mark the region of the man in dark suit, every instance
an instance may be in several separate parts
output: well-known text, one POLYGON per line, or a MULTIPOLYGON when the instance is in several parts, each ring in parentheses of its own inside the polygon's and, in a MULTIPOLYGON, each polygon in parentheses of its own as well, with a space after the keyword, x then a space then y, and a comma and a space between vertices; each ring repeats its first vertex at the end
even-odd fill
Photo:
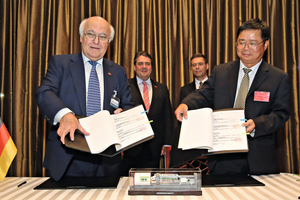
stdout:
POLYGON ((208 79, 207 72, 209 66, 206 58, 205 55, 204 55, 200 53, 195 53, 191 58, 191 69, 193 73, 194 79, 194 81, 182 87, 181 86, 180 95, 180 102, 187 96, 196 89, 200 89, 205 81, 208 79))
POLYGON ((136 76, 128 81, 131 89, 132 99, 135 105, 143 104, 145 110, 148 110, 147 115, 149 120, 152 120, 151 125, 154 132, 154 138, 131 149, 125 151, 121 165, 121 175, 126 176, 130 168, 158 168, 163 145, 171 145, 173 124, 171 106, 169 96, 169 92, 166 85, 153 81, 150 77, 152 70, 152 58, 147 52, 141 51, 136 54, 134 58, 134 69, 136 76))
POLYGON ((187 110, 195 109, 205 107, 210 104, 213 104, 213 109, 238 108, 244 108, 245 112, 245 117, 249 120, 241 125, 247 128, 245 129, 248 134, 248 145, 249 149, 248 153, 237 153, 208 156, 209 166, 212 174, 262 174, 277 173, 276 158, 276 139, 275 132, 280 128, 284 126, 289 117, 289 79, 286 73, 262 60, 264 52, 267 48, 269 41, 269 28, 265 23, 258 19, 253 19, 243 23, 238 30, 236 47, 239 60, 215 66, 211 75, 200 90, 196 90, 183 100, 175 112, 177 118, 180 122, 183 117, 187 118, 187 110), (242 95, 238 95, 244 93, 244 99, 242 104, 238 105, 242 101, 237 101, 242 95), (248 80, 248 84, 243 84, 245 76, 248 80), (246 92, 242 89, 239 91, 240 88, 246 88, 246 92), (250 73, 248 69, 251 69, 250 73))
MULTIPOLYGON (((190 67, 193 73, 194 81, 181 87, 180 94, 180 102, 191 93, 196 89, 200 89, 203 86, 204 82, 208 80, 208 76, 207 74, 209 66, 207 61, 206 56, 201 53, 196 53, 191 57, 190 62, 190 67)), ((187 162, 192 163, 191 165, 195 166, 196 167, 200 165, 198 161, 201 157, 201 161, 205 163, 207 158, 203 156, 199 157, 199 152, 202 152, 202 150, 182 150, 177 148, 179 139, 181 124, 182 123, 178 122, 179 126, 174 128, 173 135, 173 139, 172 148, 173 146, 170 156, 171 156, 170 161, 170 165, 171 167, 183 165, 187 162)), ((206 165, 202 165, 200 169, 203 169, 207 167, 206 165)))
POLYGON ((91 17, 81 22, 79 31, 82 51, 76 54, 62 55, 52 56, 49 62, 48 71, 36 93, 36 99, 41 113, 53 126, 48 136, 44 161, 44 166, 49 172, 51 177, 58 180, 64 176, 109 176, 118 175, 121 157, 120 155, 111 158, 85 153, 65 147, 65 137, 69 132, 71 140, 74 140, 74 132, 77 128, 85 135, 90 135, 81 126, 75 115, 86 116, 90 109, 96 107, 96 111, 88 114, 88 115, 101 110, 107 110, 111 113, 118 113, 133 106, 125 69, 113 62, 104 58, 103 57, 107 50, 109 43, 114 38, 114 29, 106 20, 100 17, 91 17), (115 108, 110 106, 111 97, 115 94, 119 101, 119 108, 115 108), (94 89, 98 98, 95 102, 91 102, 92 99, 89 94, 94 89), (97 87, 91 85, 91 79, 94 79, 97 87))

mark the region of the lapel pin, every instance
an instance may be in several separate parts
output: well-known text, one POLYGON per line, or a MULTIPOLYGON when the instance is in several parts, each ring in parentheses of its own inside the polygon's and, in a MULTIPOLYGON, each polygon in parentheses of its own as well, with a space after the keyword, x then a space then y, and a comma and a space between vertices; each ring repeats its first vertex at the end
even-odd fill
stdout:
POLYGON ((154 87, 157 88, 156 84, 154 87))
POLYGON ((108 74, 109 75, 111 75, 110 71, 108 74))

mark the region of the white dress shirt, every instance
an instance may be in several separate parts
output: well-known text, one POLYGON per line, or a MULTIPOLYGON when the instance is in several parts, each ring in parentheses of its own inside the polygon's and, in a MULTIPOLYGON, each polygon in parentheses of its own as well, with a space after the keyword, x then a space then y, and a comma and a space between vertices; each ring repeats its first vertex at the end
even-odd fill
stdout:
MULTIPOLYGON (((98 78, 99 80, 100 91, 101 101, 101 111, 103 107, 104 91, 104 87, 103 68, 103 58, 101 58, 101 59, 97 61, 96 69, 98 78)), ((86 94, 86 102, 87 104, 88 89, 90 73, 91 73, 92 65, 87 61, 91 61, 82 53, 83 63, 84 63, 85 75, 86 94)), ((63 108, 55 115, 53 124, 56 125, 61 119, 64 115, 71 112, 74 113, 68 108, 63 108)))
MULTIPOLYGON (((243 78, 245 73, 243 69, 243 68, 247 68, 246 67, 242 62, 241 60, 240 63, 240 67, 239 71, 238 80, 237 88, 235 98, 234 107, 235 105, 238 94, 239 89, 243 78)), ((261 61, 257 63, 257 64, 250 68, 251 70, 253 70, 248 73, 249 77, 249 85, 248 90, 249 90, 251 86, 256 74, 259 67, 262 61, 262 58, 261 61)), ((255 133, 255 128, 250 134, 251 137, 254 137, 255 133)))
POLYGON ((152 90, 152 86, 151 79, 149 78, 145 81, 144 81, 137 76, 136 75, 137 83, 137 84, 139 88, 142 98, 143 98, 143 88, 144 86, 142 82, 146 82, 147 84, 148 89, 149 101, 149 102, 151 106, 153 92, 152 90))
MULTIPOLYGON (((240 63, 240 67, 239 71, 237 87, 236 92, 234 106, 237 98, 237 97, 240 86, 243 78, 245 74, 243 68, 247 68, 242 62, 241 60, 240 63)), ((249 90, 251 86, 258 69, 262 61, 262 58, 261 61, 257 63, 257 64, 250 68, 251 70, 253 70, 248 73, 249 77, 249 86, 248 90, 249 90)))
MULTIPOLYGON (((196 89, 198 89, 200 85, 200 81, 199 80, 195 78, 195 85, 196 89)), ((204 82, 208 80, 208 79, 207 75, 206 78, 201 81, 203 86, 204 82)))

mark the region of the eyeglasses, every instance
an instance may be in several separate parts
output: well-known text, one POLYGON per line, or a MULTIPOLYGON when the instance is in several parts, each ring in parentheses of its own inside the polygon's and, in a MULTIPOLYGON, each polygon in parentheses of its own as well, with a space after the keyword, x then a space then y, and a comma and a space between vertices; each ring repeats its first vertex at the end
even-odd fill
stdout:
POLYGON ((197 65, 202 66, 206 64, 202 62, 197 62, 199 63, 193 63, 192 62, 191 67, 197 67, 197 65))
POLYGON ((240 42, 236 42, 236 47, 239 48, 245 48, 246 46, 247 45, 249 49, 256 49, 258 45, 264 42, 265 41, 258 42, 260 43, 255 42, 251 42, 247 43, 243 41, 238 41, 240 42))
POLYGON ((84 33, 84 34, 88 40, 93 41, 96 39, 96 35, 97 36, 99 41, 102 43, 108 43, 109 41, 109 40, 106 36, 102 35, 97 35, 93 33, 89 32, 88 33, 84 33))

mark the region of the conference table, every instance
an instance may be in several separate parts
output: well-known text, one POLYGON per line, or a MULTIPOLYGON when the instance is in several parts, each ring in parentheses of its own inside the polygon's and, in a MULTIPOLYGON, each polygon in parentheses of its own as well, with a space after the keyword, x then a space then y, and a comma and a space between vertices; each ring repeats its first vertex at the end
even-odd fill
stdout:
POLYGON ((11 199, 15 200, 24 199, 28 200, 31 199, 41 199, 45 200, 50 199, 78 199, 83 200, 88 199, 131 200, 175 200, 195 200, 199 199, 201 200, 230 199, 245 199, 249 200, 251 199, 255 200, 260 199, 273 199, 277 200, 282 199, 293 200, 300 199, 300 176, 287 173, 281 173, 272 175, 252 176, 252 177, 266 185, 264 186, 232 187, 202 187, 202 196, 188 195, 140 195, 128 195, 129 183, 129 177, 124 177, 120 178, 117 188, 113 189, 67 189, 45 190, 34 190, 34 188, 48 179, 48 177, 7 177, 2 181, 0 181, 0 200, 6 200, 11 199), (26 181, 26 185, 17 186, 26 181))

